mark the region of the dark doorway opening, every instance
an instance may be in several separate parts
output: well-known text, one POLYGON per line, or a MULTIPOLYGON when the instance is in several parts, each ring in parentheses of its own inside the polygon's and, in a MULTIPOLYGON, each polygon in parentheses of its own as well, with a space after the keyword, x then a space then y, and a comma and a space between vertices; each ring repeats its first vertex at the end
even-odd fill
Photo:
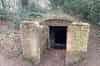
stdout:
POLYGON ((67 29, 67 27, 63 26, 51 26, 50 25, 49 30, 50 44, 50 48, 61 49, 65 49, 66 47, 66 39, 67 35, 66 37, 67 29))

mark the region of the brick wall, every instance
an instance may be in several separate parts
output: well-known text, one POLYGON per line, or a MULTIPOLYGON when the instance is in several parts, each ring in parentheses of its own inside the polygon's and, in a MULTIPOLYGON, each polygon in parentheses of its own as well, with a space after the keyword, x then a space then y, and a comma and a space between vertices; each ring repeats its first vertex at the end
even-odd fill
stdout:
POLYGON ((68 37, 67 43, 68 41, 67 46, 66 59, 66 64, 70 65, 71 64, 75 64, 73 63, 77 64, 81 61, 83 61, 83 60, 86 56, 87 52, 88 40, 89 29, 89 25, 85 25, 75 24, 71 24, 73 25, 69 25, 68 28, 68 35, 67 39, 68 37))
POLYGON ((35 63, 39 63, 40 61, 40 55, 41 57, 43 53, 47 47, 48 39, 47 41, 48 37, 48 27, 41 25, 38 24, 33 22, 30 23, 26 22, 28 23, 23 23, 21 27, 23 29, 21 29, 23 36, 22 42, 23 50, 23 54, 26 59, 30 59, 31 60, 35 63))
POLYGON ((14 32, 8 31, 10 32, 6 31, 8 32, 0 32, 0 53, 4 55, 6 56, 4 57, 11 58, 17 57, 21 55, 22 55, 22 50, 21 47, 22 49, 21 45, 21 41, 20 38, 21 40, 20 33, 14 32))

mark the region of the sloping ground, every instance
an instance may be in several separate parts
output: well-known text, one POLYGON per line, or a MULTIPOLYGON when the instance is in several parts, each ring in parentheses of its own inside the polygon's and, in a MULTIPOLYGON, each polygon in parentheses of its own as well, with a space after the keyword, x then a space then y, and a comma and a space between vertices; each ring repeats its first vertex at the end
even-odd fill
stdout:
POLYGON ((32 64, 25 61, 20 57, 14 58, 8 58, 3 55, 0 54, 0 66, 32 66, 32 64))
POLYGON ((87 59, 88 63, 88 66, 100 66, 100 27, 91 27, 89 40, 88 51, 88 55, 87 59))
POLYGON ((1 32, 0 35, 0 66, 32 66, 32 63, 30 63, 23 59, 22 54, 22 50, 20 42, 21 44, 21 42, 18 35, 16 35, 12 32, 1 32))
POLYGON ((4 54, 0 53, 0 66, 65 66, 65 50, 57 49, 48 49, 47 51, 41 59, 41 60, 40 64, 36 65, 31 65, 33 64, 29 62, 24 60, 22 56, 12 57, 8 57, 7 55, 3 55, 5 54, 3 53, 4 54))
POLYGON ((41 61, 39 65, 37 66, 66 66, 64 65, 65 63, 65 50, 57 49, 48 49, 47 51, 41 59, 41 61))

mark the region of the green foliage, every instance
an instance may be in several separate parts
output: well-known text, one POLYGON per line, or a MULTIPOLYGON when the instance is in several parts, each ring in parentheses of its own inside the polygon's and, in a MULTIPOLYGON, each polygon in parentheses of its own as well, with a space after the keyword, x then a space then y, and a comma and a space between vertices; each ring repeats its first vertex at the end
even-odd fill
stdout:
POLYGON ((56 0, 58 1, 54 0, 49 0, 51 4, 52 5, 50 5, 52 9, 55 9, 61 7, 59 8, 63 7, 64 3, 65 0, 56 0))
MULTIPOLYGON (((51 11, 58 10, 56 9, 60 10, 60 8, 63 12, 76 15, 78 14, 79 15, 83 17, 81 18, 88 20, 93 23, 96 24, 98 24, 99 23, 100 25, 100 0, 47 0, 51 3, 47 4, 49 5, 49 10, 51 11)), ((14 15, 12 16, 16 16, 18 17, 14 19, 16 20, 19 19, 27 18, 40 17, 45 16, 43 15, 49 12, 47 8, 47 10, 41 7, 41 4, 38 4, 38 1, 36 0, 37 1, 33 0, 17 0, 19 2, 16 4, 17 10, 15 12, 11 12, 10 9, 12 7, 11 2, 12 4, 15 0, 9 0, 9 2, 8 2, 5 0, 0 0, 0 7, 3 7, 1 8, 0 9, 0 17, 1 19, 1 15, 6 15, 8 16, 4 16, 5 18, 9 18, 8 15, 11 16, 14 15)), ((17 20, 19 21, 21 20, 17 20)))
POLYGON ((100 23, 100 0, 57 0, 57 3, 56 0, 50 0, 50 1, 52 5, 53 8, 54 6, 54 9, 58 7, 61 8, 63 8, 63 11, 66 13, 70 13, 75 15, 76 14, 80 15, 81 16, 83 17, 81 18, 88 20, 93 23, 96 24, 100 23))
POLYGON ((14 1, 16 0, 9 0, 9 2, 6 1, 8 0, 0 0, 0 20, 7 20, 8 22, 8 20, 16 25, 15 28, 18 28, 21 21, 24 19, 36 17, 42 17, 44 12, 42 8, 41 8, 32 1, 33 2, 29 3, 29 0, 20 0, 14 1), (14 6, 10 3, 16 3, 14 6), (10 10, 12 7, 13 10, 12 11, 10 10), (17 9, 16 10, 15 9, 16 7, 17 9), (14 13, 14 9, 15 11, 15 12, 14 13))

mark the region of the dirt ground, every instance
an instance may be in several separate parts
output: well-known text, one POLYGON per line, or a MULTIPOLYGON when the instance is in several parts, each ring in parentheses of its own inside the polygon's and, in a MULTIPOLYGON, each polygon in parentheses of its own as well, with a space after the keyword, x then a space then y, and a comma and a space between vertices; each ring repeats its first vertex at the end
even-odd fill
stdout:
POLYGON ((41 62, 40 62, 39 66, 66 66, 64 65, 65 63, 65 50, 63 49, 48 49, 44 56, 41 58, 41 62))
POLYGON ((20 57, 14 58, 8 58, 3 55, 0 54, 0 66, 31 66, 33 65, 25 61, 20 57))
POLYGON ((0 66, 66 66, 64 65, 65 63, 65 50, 63 50, 57 49, 59 50, 53 49, 48 49, 47 51, 41 59, 41 60, 40 64, 36 65, 32 65, 32 64, 27 62, 22 59, 22 57, 12 58, 8 58, 1 54, 0 55, 0 66))

